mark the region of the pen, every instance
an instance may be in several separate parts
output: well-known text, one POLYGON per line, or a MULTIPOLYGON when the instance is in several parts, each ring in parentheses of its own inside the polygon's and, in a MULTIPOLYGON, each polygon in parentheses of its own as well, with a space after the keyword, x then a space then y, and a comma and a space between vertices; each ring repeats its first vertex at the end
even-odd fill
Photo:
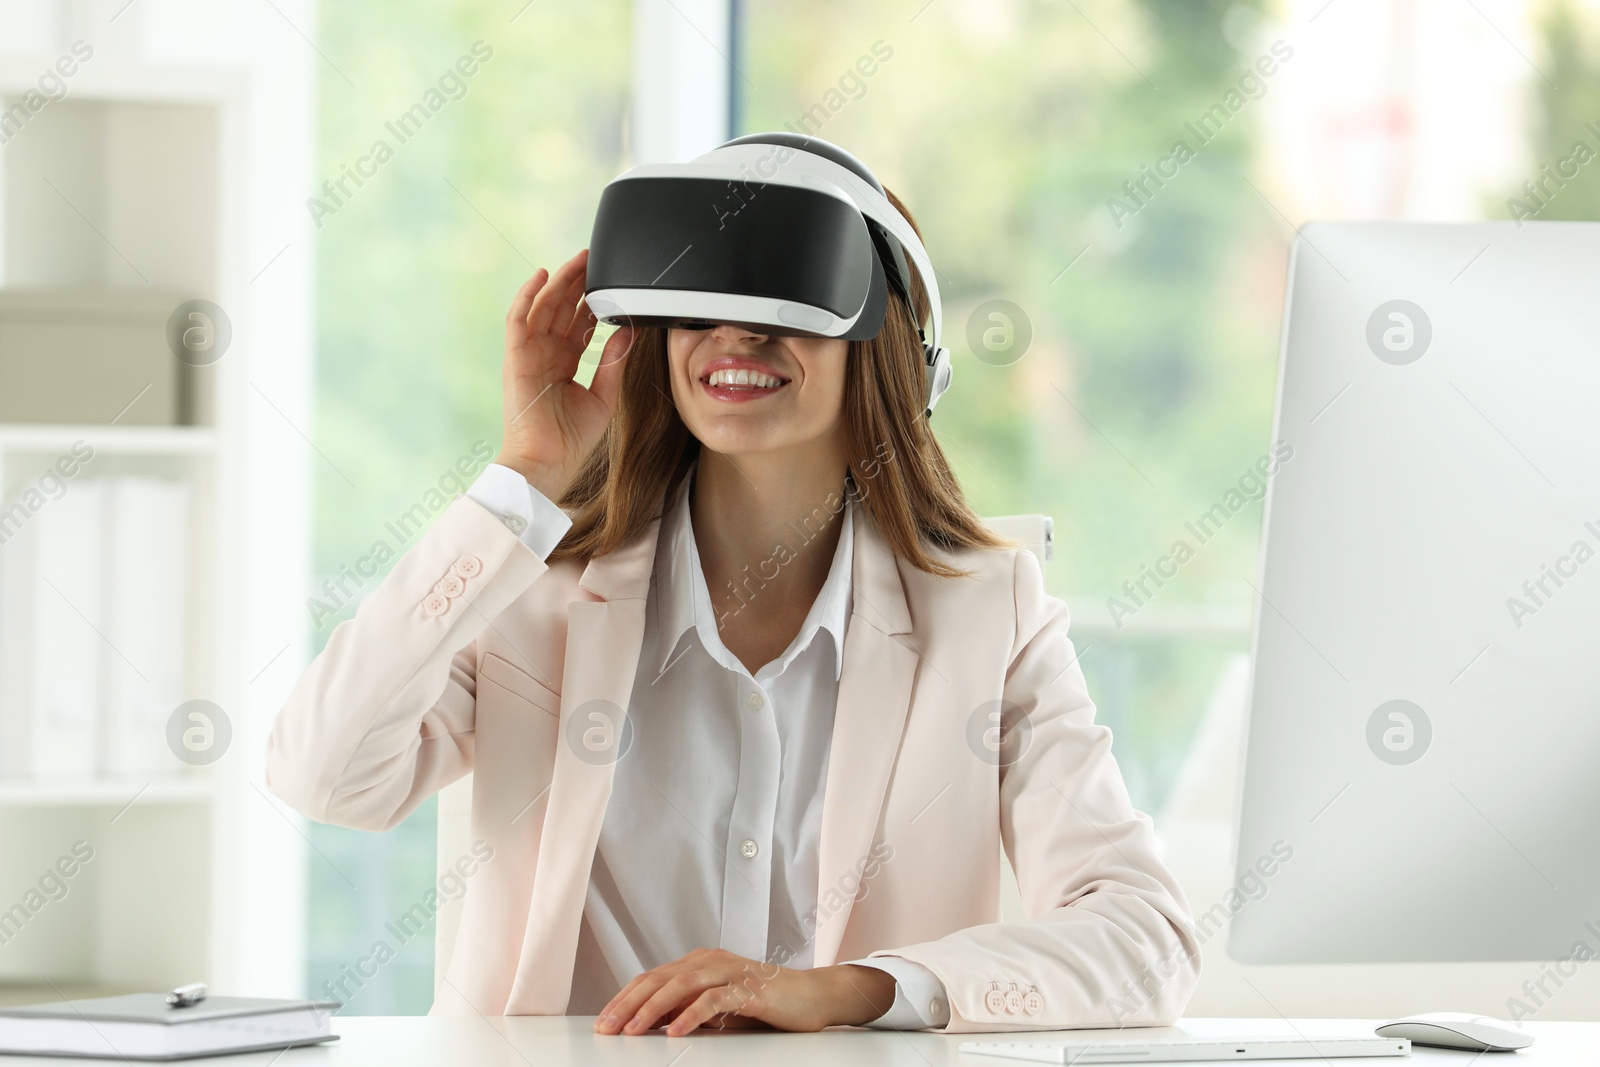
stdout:
POLYGON ((169 1005, 176 1008, 182 1008, 192 1006, 205 999, 207 995, 207 986, 202 982, 196 982, 174 988, 167 995, 166 1000, 169 1005))

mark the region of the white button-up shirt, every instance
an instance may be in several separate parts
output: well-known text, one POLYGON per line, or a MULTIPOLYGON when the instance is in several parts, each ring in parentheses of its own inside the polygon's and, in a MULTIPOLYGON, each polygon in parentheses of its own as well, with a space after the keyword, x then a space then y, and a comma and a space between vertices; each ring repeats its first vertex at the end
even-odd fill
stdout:
MULTIPOLYGON (((691 472, 680 485, 661 521, 639 660, 627 715, 626 749, 618 760, 587 891, 568 1013, 595 1014, 631 977, 702 947, 719 947, 749 958, 800 969, 813 966, 812 943, 804 931, 815 929, 821 817, 845 631, 852 604, 853 518, 846 506, 829 574, 795 637, 783 652, 752 675, 722 642, 690 521, 691 472)), ((492 463, 467 492, 543 558, 559 543, 571 520, 513 470, 492 463)), ((896 1003, 872 1025, 893 1028, 940 1026, 949 1020, 943 984, 927 968, 896 956, 850 961, 888 972, 896 979, 896 1003)), ((746 587, 742 597, 753 601, 762 591, 746 587)))

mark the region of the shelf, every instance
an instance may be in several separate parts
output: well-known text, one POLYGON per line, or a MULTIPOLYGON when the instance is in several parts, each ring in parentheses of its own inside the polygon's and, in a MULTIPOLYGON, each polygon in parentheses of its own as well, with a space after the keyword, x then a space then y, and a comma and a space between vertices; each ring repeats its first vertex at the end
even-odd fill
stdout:
POLYGON ((158 455, 181 456, 208 454, 215 448, 216 435, 211 427, 169 426, 118 426, 107 424, 54 424, 0 423, 0 451, 37 451, 66 452, 80 439, 100 453, 122 455, 158 455))
MULTIPOLYGON (((129 479, 181 483, 190 498, 184 531, 183 687, 230 708, 247 704, 250 662, 304 626, 303 579, 309 486, 305 464, 278 464, 286 428, 272 414, 252 419, 257 398, 242 358, 280 339, 262 388, 304 378, 312 336, 275 324, 309 322, 309 259, 284 255, 273 236, 305 221, 274 190, 291 186, 316 162, 314 70, 289 50, 230 48, 255 30, 260 12, 214 18, 202 26, 146 15, 125 0, 72 0, 59 19, 26 19, 27 32, 0 49, 0 106, 32 92, 77 38, 93 43, 93 58, 60 77, 68 91, 11 123, 20 131, 0 151, 0 301, 10 310, 2 352, 27 375, 1 370, 0 499, 0 561, 8 566, 0 602, 6 648, 27 645, 0 670, 0 717, 9 727, 38 708, 34 671, 66 683, 79 664, 35 657, 38 614, 17 610, 37 535, 89 511, 94 489, 62 507, 91 480, 129 479), (228 310, 233 347, 203 366, 174 356, 165 329, 179 302, 204 298, 228 310), (272 316, 252 315, 250 279, 271 261, 272 316), (48 498, 49 519, 32 505, 10 510, 32 488, 48 498), (274 467, 270 483, 251 482, 246 474, 262 464, 274 467), (20 547, 9 539, 21 519, 32 534, 20 547), (49 471, 77 480, 65 495, 49 471)), ((163 739, 146 735, 148 759, 77 764, 77 774, 0 777, 0 870, 24 889, 81 837, 96 849, 91 872, 0 950, 0 1003, 59 998, 47 978, 70 996, 162 989, 203 976, 219 988, 293 988, 304 980, 306 844, 253 794, 248 758, 191 768, 164 751, 163 739)), ((81 574, 26 588, 60 600, 62 624, 112 625, 110 586, 81 574), (101 588, 99 604, 75 604, 68 582, 101 588)), ((101 680, 120 675, 123 663, 85 625, 80 635, 101 680)), ((169 707, 168 682, 151 680, 148 707, 169 707)), ((122 602, 121 632, 139 635, 139 613, 122 602)), ((164 658, 127 648, 133 663, 164 658)), ((70 571, 70 552, 48 556, 70 571)))
POLYGON ((34 807, 117 807, 151 804, 194 804, 210 802, 212 794, 210 780, 205 777, 168 777, 149 780, 38 782, 24 779, 0 780, 0 809, 34 807))
MULTIPOLYGON (((200 104, 243 101, 249 81, 243 73, 208 64, 151 63, 110 57, 101 52, 90 62, 80 64, 68 81, 72 96, 81 99, 200 104)), ((61 52, 53 51, 30 55, 13 53, 0 57, 0 96, 14 97, 38 91, 40 72, 54 66, 61 52)))

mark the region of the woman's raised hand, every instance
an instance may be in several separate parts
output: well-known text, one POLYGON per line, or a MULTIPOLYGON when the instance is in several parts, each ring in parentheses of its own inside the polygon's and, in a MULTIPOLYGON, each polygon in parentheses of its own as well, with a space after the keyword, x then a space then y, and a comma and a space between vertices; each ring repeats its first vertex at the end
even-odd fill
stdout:
POLYGON ((620 327, 607 341, 591 384, 587 389, 573 379, 597 320, 583 299, 588 252, 585 248, 551 274, 542 267, 517 291, 507 317, 503 383, 504 437, 496 461, 523 474, 530 484, 551 500, 558 500, 602 435, 615 410, 622 374, 622 363, 636 333, 632 327, 620 327))

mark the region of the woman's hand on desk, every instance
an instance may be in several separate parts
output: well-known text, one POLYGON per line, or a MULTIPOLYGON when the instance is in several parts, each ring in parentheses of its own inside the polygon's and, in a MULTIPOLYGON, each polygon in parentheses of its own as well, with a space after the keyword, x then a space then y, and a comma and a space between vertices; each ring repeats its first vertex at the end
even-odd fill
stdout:
POLYGON ((523 474, 534 487, 551 500, 558 500, 583 461, 599 441, 614 412, 622 375, 622 364, 635 332, 631 327, 620 327, 607 341, 591 384, 587 389, 573 380, 598 320, 583 299, 588 249, 584 249, 552 273, 542 268, 517 291, 507 316, 503 375, 504 438, 497 461, 523 474))
POLYGON ((633 979, 604 1007, 595 1024, 597 1034, 642 1033, 667 1019, 666 1034, 679 1037, 705 1024, 713 1028, 770 1028, 791 1031, 815 1031, 831 1025, 862 1025, 882 1015, 895 1001, 895 979, 886 972, 868 967, 845 965, 795 970, 748 959, 720 949, 699 949, 677 960, 645 972, 633 979))

